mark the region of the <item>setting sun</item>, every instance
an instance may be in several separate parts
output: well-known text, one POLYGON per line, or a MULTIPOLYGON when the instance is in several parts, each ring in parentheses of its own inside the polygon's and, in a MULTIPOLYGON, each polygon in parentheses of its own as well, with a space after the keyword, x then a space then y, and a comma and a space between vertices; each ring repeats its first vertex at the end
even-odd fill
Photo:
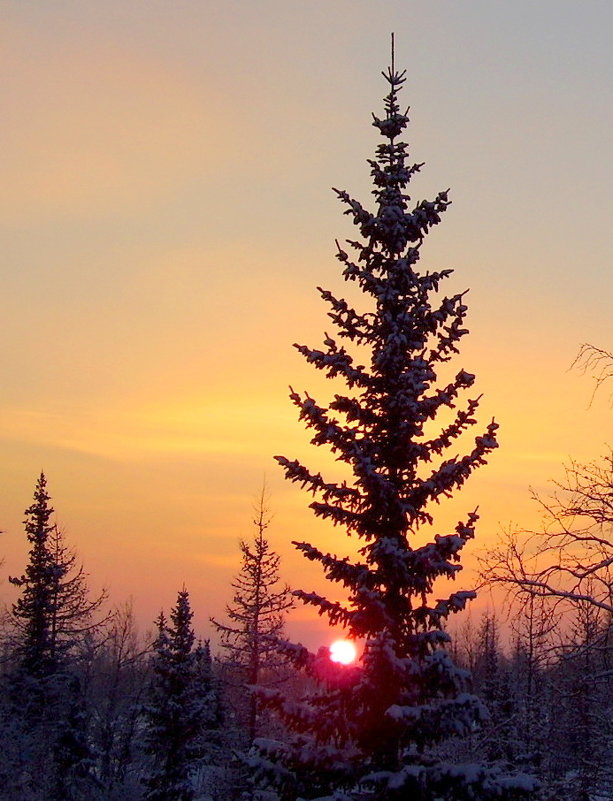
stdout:
POLYGON ((355 645, 351 641, 345 640, 337 640, 331 644, 330 649, 329 647, 331 661, 339 663, 344 665, 348 665, 355 661, 357 656, 357 650, 355 645))

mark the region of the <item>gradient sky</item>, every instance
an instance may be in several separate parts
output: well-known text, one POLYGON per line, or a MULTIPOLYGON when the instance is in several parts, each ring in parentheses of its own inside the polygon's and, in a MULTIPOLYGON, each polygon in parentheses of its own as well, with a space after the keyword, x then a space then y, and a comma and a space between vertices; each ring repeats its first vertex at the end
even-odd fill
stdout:
MULTIPOLYGON (((367 161, 378 141, 369 113, 380 112, 391 30, 396 32, 397 60, 409 73, 403 100, 412 107, 409 137, 414 160, 427 163, 412 191, 416 201, 451 186, 452 206, 421 252, 423 267, 457 269, 450 290, 469 287, 470 331, 457 365, 478 374, 483 424, 494 415, 501 425, 501 448, 448 509, 441 507, 440 532, 478 503, 483 516, 478 547, 486 547, 503 527, 538 523, 527 487, 545 488, 567 458, 595 459, 611 441, 613 415, 603 392, 588 409, 592 384, 569 366, 583 341, 611 348, 612 260, 613 4, 603 2, 450 0, 427 3, 365 0, 174 0, 56 0, 0 3, 3 125, 0 130, 0 224, 2 231, 0 355, 0 523, 5 575, 21 573, 27 548, 21 522, 39 471, 45 469, 60 522, 97 586, 106 585, 117 603, 132 595, 142 628, 172 602, 184 581, 191 592, 200 633, 229 598, 228 582, 238 568, 238 538, 250 536, 251 505, 265 474, 275 515, 269 539, 283 557, 286 580, 307 590, 324 587, 315 565, 305 565, 288 543, 297 537, 344 554, 344 535, 312 519, 301 490, 284 482, 271 456, 303 457, 318 470, 331 462, 321 449, 312 449, 287 397, 287 386, 329 392, 290 346, 295 340, 317 346, 327 322, 316 284, 343 292, 333 240, 354 234, 330 188, 341 187, 367 203, 370 189, 367 161)), ((329 635, 302 611, 295 614, 289 631, 314 646, 329 635)))

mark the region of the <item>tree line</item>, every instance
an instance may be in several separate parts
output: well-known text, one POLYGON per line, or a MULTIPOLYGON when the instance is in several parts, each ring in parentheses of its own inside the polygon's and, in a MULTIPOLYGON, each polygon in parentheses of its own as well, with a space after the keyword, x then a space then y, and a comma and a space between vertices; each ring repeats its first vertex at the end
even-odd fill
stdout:
POLYGON ((250 788, 243 757, 259 732, 266 716, 248 687, 289 682, 290 675, 286 661, 273 654, 272 640, 282 634, 285 615, 293 604, 288 587, 280 582, 278 555, 271 548, 265 536, 269 521, 264 492, 258 502, 253 540, 240 542, 241 568, 233 583, 235 595, 227 607, 227 622, 210 621, 221 637, 221 653, 213 657, 209 640, 196 641, 189 592, 185 587, 178 591, 175 607, 155 620, 155 636, 148 642, 138 634, 129 604, 107 612, 106 593, 91 597, 85 572, 56 522, 44 473, 36 481, 33 503, 25 511, 25 532, 30 546, 28 562, 22 576, 8 579, 19 588, 19 597, 4 614, 0 692, 0 798, 45 801, 140 799, 147 801, 192 801, 198 793, 217 798, 238 798, 250 788))
MULTIPOLYGON (((33 503, 26 509, 25 532, 31 549, 23 575, 10 578, 20 595, 4 615, 0 692, 0 798, 39 801, 127 801, 193 801, 198 798, 222 801, 258 797, 253 777, 261 767, 252 747, 264 738, 283 743, 288 731, 266 708, 267 699, 283 697, 285 704, 296 704, 310 685, 277 646, 294 599, 280 577, 280 559, 265 537, 271 518, 263 491, 255 508, 253 538, 240 542, 241 568, 233 581, 224 621, 209 620, 219 636, 219 653, 212 654, 209 640, 196 641, 188 589, 179 589, 175 606, 155 620, 155 634, 148 643, 138 634, 129 604, 108 612, 106 595, 91 596, 85 571, 55 523, 45 475, 36 482, 33 503)), ((466 737, 448 737, 437 749, 441 757, 522 769, 540 780, 539 799, 584 801, 611 797, 613 725, 612 537, 613 453, 589 466, 571 463, 553 498, 537 500, 548 513, 542 530, 509 532, 482 560, 482 581, 507 588, 507 608, 491 609, 476 622, 469 613, 454 628, 449 651, 458 669, 470 676, 470 690, 488 711, 466 737)), ((330 683, 344 680, 354 669, 331 664, 323 648, 316 671, 330 683)))

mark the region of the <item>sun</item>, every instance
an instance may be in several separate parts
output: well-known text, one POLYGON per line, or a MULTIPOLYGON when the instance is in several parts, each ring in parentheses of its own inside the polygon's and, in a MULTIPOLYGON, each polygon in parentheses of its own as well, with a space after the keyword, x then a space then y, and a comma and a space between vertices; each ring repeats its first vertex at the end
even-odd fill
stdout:
POLYGON ((337 640, 329 646, 330 657, 331 661, 339 663, 343 665, 348 665, 355 661, 357 657, 357 649, 353 642, 346 640, 337 640))

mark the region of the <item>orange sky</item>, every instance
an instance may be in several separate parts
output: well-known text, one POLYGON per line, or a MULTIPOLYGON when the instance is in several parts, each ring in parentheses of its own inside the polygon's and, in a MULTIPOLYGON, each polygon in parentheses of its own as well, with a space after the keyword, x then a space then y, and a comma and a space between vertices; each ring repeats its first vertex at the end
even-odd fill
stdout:
MULTIPOLYGON (((405 99, 412 107, 409 136, 415 160, 427 162, 413 192, 416 200, 450 186, 453 205, 422 251, 424 268, 455 267, 453 288, 470 287, 470 335, 457 364, 478 374, 484 424, 494 414, 501 424, 501 448, 439 521, 442 529, 478 503, 482 513, 481 548, 493 540, 502 525, 535 523, 527 486, 544 488, 568 457, 595 459, 611 441, 611 412, 604 393, 588 409, 591 381, 568 368, 582 341, 611 347, 611 157, 613 58, 608 40, 613 11, 608 3, 520 2, 509 6, 464 0, 422 4, 334 0, 329 3, 163 1, 35 1, 3 7, 1 65, 4 76, 0 217, 3 234, 0 425, 0 523, 6 575, 22 571, 26 550, 21 521, 40 468, 46 470, 58 517, 97 585, 106 584, 117 603, 132 595, 143 629, 185 582, 192 594, 199 630, 206 635, 208 615, 220 616, 238 560, 237 540, 250 534, 251 505, 265 474, 275 515, 269 538, 283 556, 286 580, 305 589, 323 586, 316 568, 292 552, 289 541, 301 537, 340 553, 346 547, 341 533, 311 519, 305 495, 283 481, 272 455, 302 456, 320 470, 330 459, 309 447, 287 396, 287 386, 331 392, 290 347, 295 340, 317 346, 328 321, 314 287, 319 284, 342 292, 333 238, 353 235, 329 187, 344 187, 366 203, 370 189, 367 164, 377 140, 368 115, 380 109, 390 30, 396 30, 397 60, 409 69, 405 99)), ((289 628, 312 645, 329 635, 298 612, 289 628)))

